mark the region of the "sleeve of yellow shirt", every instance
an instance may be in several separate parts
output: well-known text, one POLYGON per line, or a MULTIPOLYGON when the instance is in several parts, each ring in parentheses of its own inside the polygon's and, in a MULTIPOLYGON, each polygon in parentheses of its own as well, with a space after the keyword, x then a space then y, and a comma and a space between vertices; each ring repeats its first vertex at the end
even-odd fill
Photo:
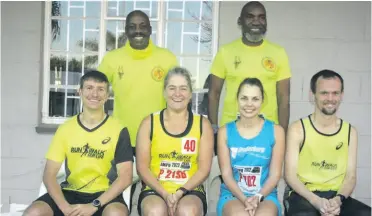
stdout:
POLYGON ((63 133, 63 129, 60 127, 59 127, 56 132, 51 143, 48 151, 46 155, 46 159, 47 159, 58 162, 62 162, 65 160, 66 156, 66 151, 65 144, 66 146, 65 140, 65 136, 67 136, 67 135, 63 133))
POLYGON ((114 70, 111 64, 110 63, 110 58, 109 54, 111 54, 110 53, 106 54, 97 69, 99 71, 105 74, 107 77, 110 83, 112 83, 113 76, 114 72, 114 70))
POLYGON ((226 75, 226 68, 224 62, 223 55, 223 51, 221 48, 217 53, 213 61, 211 68, 211 74, 212 74, 222 79, 225 79, 226 75))
POLYGON ((289 63, 288 56, 285 50, 283 49, 282 48, 282 53, 280 59, 280 66, 278 72, 277 81, 280 81, 291 77, 291 71, 289 63))

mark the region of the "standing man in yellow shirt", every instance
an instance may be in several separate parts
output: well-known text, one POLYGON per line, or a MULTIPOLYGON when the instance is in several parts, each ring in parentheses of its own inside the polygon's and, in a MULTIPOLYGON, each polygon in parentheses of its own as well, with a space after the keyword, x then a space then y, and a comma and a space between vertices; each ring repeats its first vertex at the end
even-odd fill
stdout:
POLYGON ((261 114, 266 118, 280 124, 286 131, 289 120, 289 97, 291 72, 287 55, 285 49, 278 45, 270 42, 264 38, 267 28, 266 12, 265 8, 260 2, 252 1, 244 5, 238 20, 238 24, 242 32, 242 37, 232 42, 221 47, 216 55, 211 68, 211 86, 209 90, 209 118, 216 134, 218 127, 218 109, 220 96, 223 85, 226 79, 226 94, 222 114, 222 118, 219 125, 220 127, 231 121, 237 120, 238 108, 236 100, 236 95, 238 87, 242 80, 248 77, 256 77, 262 82, 265 90, 265 98, 267 98, 261 110, 261 114))
POLYGON ((163 95, 163 80, 169 69, 177 65, 177 59, 169 50, 155 46, 150 38, 152 31, 149 18, 145 13, 139 10, 134 10, 126 16, 125 31, 128 41, 123 47, 113 50, 106 54, 98 68, 98 70, 106 74, 112 86, 114 94, 114 105, 113 116, 128 128, 133 149, 135 155, 135 147, 137 131, 143 118, 154 112, 161 110, 165 107, 165 101, 163 95))

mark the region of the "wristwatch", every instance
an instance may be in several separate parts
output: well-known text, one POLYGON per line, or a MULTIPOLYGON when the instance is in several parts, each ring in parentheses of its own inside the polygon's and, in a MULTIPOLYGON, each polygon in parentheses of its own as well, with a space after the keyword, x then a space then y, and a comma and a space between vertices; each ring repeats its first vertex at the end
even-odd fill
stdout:
POLYGON ((176 191, 181 190, 183 192, 183 196, 189 193, 189 190, 185 189, 187 188, 181 187, 176 190, 176 191))
POLYGON ((92 204, 93 206, 98 208, 99 210, 101 208, 101 204, 100 200, 96 199, 92 201, 92 204))
POLYGON ((264 200, 264 196, 262 194, 258 193, 256 193, 255 196, 258 196, 259 200, 259 202, 262 202, 264 200))
POLYGON ((335 195, 340 197, 341 204, 342 202, 343 204, 346 198, 345 196, 341 194, 340 194, 335 195))

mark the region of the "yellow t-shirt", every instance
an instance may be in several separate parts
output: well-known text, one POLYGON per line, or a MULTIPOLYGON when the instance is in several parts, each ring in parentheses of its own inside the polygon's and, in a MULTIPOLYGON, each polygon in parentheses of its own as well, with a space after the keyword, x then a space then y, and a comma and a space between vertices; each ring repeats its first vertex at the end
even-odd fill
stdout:
POLYGON ((287 55, 285 49, 266 40, 259 46, 255 47, 251 47, 244 44, 240 38, 230 43, 225 45, 220 48, 212 64, 211 69, 212 74, 222 79, 225 79, 226 85, 226 92, 220 125, 221 126, 236 119, 238 113, 237 96, 236 96, 239 85, 245 78, 252 77, 258 78, 262 83, 264 88, 265 94, 264 104, 262 105, 261 112, 264 116, 264 117, 277 123, 278 123, 278 114, 276 90, 276 83, 281 80, 292 77, 287 55))
POLYGON ((171 68, 177 65, 177 58, 169 50, 155 46, 150 40, 149 46, 143 50, 136 50, 131 47, 129 41, 124 47, 111 51, 106 54, 98 68, 98 70, 106 74, 112 86, 114 94, 114 104, 113 117, 117 118, 124 125, 128 128, 131 140, 132 146, 136 146, 136 136, 140 123, 144 118, 152 113, 165 108, 165 100, 163 94, 163 82, 165 76, 171 68))
MULTIPOLYGON (((176 135, 171 134, 165 129, 163 117, 164 109, 163 111, 152 114, 152 127, 151 150, 151 158, 150 169, 152 173, 158 180, 165 190, 170 193, 175 193, 178 188, 183 186, 195 173, 198 169, 198 161, 200 140, 202 132, 202 116, 189 112, 189 119, 187 127, 183 133, 176 135)), ((203 186, 201 185, 193 190, 204 192, 203 186)), ((147 186, 145 190, 152 189, 147 186)))
POLYGON ((133 160, 132 148, 130 144, 129 134, 126 128, 123 128, 118 121, 107 115, 104 121, 94 129, 89 129, 83 126, 77 115, 68 120, 58 128, 47 153, 46 158, 53 161, 60 162, 65 161, 66 180, 60 184, 66 190, 70 190, 88 193, 93 193, 101 191, 106 191, 117 177, 117 173, 116 164, 133 160))
POLYGON ((319 132, 314 126, 309 115, 307 118, 301 119, 304 131, 304 141, 299 153, 299 157, 297 175, 301 182, 311 191, 330 191, 328 190, 338 191, 342 184, 346 173, 348 158, 348 150, 351 125, 341 119, 340 129, 335 133, 330 135, 319 132))

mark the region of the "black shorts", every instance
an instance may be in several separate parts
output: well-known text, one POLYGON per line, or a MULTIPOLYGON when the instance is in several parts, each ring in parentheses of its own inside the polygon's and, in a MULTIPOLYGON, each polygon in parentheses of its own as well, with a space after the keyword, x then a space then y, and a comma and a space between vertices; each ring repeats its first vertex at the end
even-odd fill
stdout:
MULTIPOLYGON (((138 214, 141 216, 141 203, 145 197, 152 195, 154 195, 158 196, 163 199, 160 194, 153 190, 144 190, 140 193, 137 206, 138 214)), ((193 190, 191 191, 184 196, 193 195, 194 195, 198 197, 202 201, 204 214, 205 216, 207 212, 207 204, 206 197, 205 193, 198 191, 193 190)))
MULTIPOLYGON (((69 204, 83 204, 92 203, 93 200, 97 199, 100 195, 104 193, 105 192, 99 192, 91 194, 89 193, 85 193, 74 191, 66 190, 62 190, 62 192, 66 200, 69 204)), ((50 206, 54 213, 53 215, 56 216, 64 216, 63 212, 62 212, 52 198, 48 193, 47 193, 35 200, 36 201, 42 201, 46 203, 50 206)), ((124 200, 122 196, 122 194, 121 194, 103 206, 99 210, 95 212, 94 216, 100 216, 107 205, 111 203, 118 202, 124 204, 128 209, 128 207, 124 200)))
MULTIPOLYGON (((292 192, 288 198, 288 206, 285 206, 287 214, 285 215, 290 216, 319 216, 321 215, 317 209, 313 206, 312 206, 310 202, 295 192, 292 192)), ((343 203, 340 210, 340 216, 360 216, 371 215, 371 207, 368 206, 350 197, 348 197, 343 203)), ((333 198, 337 193, 336 191, 314 191, 313 193, 320 197, 324 198, 329 199, 333 198)))

